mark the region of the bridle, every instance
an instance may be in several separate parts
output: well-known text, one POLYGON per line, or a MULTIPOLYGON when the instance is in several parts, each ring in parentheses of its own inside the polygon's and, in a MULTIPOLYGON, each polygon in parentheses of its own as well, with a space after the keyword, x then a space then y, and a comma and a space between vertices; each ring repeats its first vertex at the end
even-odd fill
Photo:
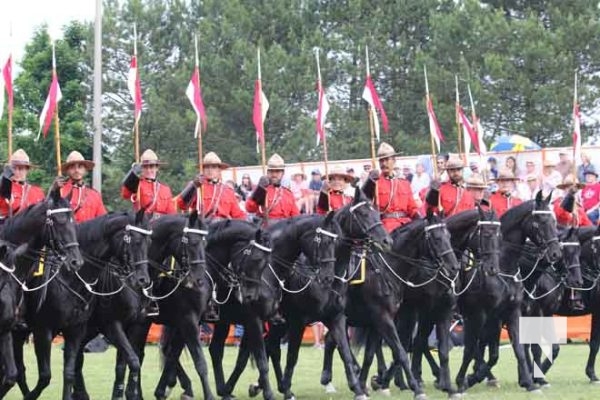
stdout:
POLYGON ((554 237, 545 241, 541 236, 539 226, 540 228, 540 223, 536 220, 535 215, 550 215, 555 217, 554 211, 548 210, 532 210, 531 214, 533 218, 532 225, 532 229, 535 233, 535 237, 539 248, 539 252, 544 255, 546 254, 551 244, 559 242, 558 237, 554 237))
POLYGON ((440 270, 444 269, 445 264, 443 260, 445 256, 454 252, 453 248, 450 246, 445 250, 440 253, 437 248, 432 242, 433 234, 432 236, 432 231, 438 230, 442 230, 443 234, 446 235, 448 234, 445 222, 440 223, 433 224, 424 227, 425 242, 436 266, 440 270))
POLYGON ((488 227, 493 229, 493 235, 498 239, 501 235, 501 223, 498 221, 482 221, 478 221, 476 230, 473 231, 472 236, 477 235, 477 239, 478 239, 476 252, 475 254, 478 258, 478 263, 482 263, 484 257, 489 256, 498 255, 499 257, 500 251, 499 245, 497 248, 491 250, 487 250, 483 244, 484 238, 482 234, 484 227, 488 227))
POLYGON ((349 212, 352 218, 351 223, 355 221, 364 235, 369 236, 370 232, 383 225, 382 221, 379 220, 368 226, 359 218, 357 216, 355 213, 356 210, 364 206, 371 207, 369 201, 361 201, 349 207, 349 212))
POLYGON ((43 229, 45 241, 48 245, 50 249, 64 256, 64 250, 80 247, 77 241, 62 243, 57 237, 54 214, 68 214, 69 222, 72 222, 73 215, 71 208, 65 207, 64 208, 50 209, 46 209, 46 217, 45 224, 43 229))

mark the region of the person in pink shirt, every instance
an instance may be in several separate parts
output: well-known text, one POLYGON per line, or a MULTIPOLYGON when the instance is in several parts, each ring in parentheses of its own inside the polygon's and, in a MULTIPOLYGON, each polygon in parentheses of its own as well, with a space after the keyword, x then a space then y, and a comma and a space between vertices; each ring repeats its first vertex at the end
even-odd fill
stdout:
POLYGON ((581 193, 583 206, 589 219, 594 225, 598 225, 598 220, 600 216, 599 210, 600 206, 600 184, 598 181, 598 175, 592 166, 589 166, 584 172, 586 184, 581 193))

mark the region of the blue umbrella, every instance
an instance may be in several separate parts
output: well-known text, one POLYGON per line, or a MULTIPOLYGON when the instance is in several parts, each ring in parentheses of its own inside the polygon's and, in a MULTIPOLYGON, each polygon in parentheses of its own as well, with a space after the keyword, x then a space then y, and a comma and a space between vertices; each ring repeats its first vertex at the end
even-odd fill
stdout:
POLYGON ((514 134, 509 136, 499 136, 493 144, 490 149, 490 151, 515 151, 534 150, 538 150, 542 148, 539 145, 528 138, 523 136, 514 134))

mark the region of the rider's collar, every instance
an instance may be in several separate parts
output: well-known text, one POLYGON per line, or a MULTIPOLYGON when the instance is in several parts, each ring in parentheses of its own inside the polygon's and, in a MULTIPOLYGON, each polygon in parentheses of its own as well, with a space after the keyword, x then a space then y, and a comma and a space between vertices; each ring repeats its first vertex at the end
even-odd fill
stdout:
POLYGON ((157 179, 155 178, 145 178, 143 179, 149 182, 153 182, 153 183, 157 181, 157 179))

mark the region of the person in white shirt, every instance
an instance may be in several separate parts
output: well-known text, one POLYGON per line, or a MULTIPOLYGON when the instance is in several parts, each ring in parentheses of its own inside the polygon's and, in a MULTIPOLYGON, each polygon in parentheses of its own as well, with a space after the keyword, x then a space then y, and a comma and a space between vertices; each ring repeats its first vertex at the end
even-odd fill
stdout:
POLYGON ((557 185, 561 184, 562 180, 562 175, 556 169, 556 162, 547 158, 544 162, 542 175, 541 176, 541 189, 543 192, 544 196, 546 196, 556 189, 557 185))
POLYGON ((521 200, 526 201, 534 199, 536 195, 540 188, 539 184, 539 180, 537 176, 532 174, 524 178, 522 182, 519 183, 518 190, 518 196, 521 200))
POLYGON ((426 172, 425 167, 420 161, 416 165, 411 184, 411 188, 414 195, 418 196, 418 195, 423 188, 429 187, 431 179, 428 173, 426 172))

